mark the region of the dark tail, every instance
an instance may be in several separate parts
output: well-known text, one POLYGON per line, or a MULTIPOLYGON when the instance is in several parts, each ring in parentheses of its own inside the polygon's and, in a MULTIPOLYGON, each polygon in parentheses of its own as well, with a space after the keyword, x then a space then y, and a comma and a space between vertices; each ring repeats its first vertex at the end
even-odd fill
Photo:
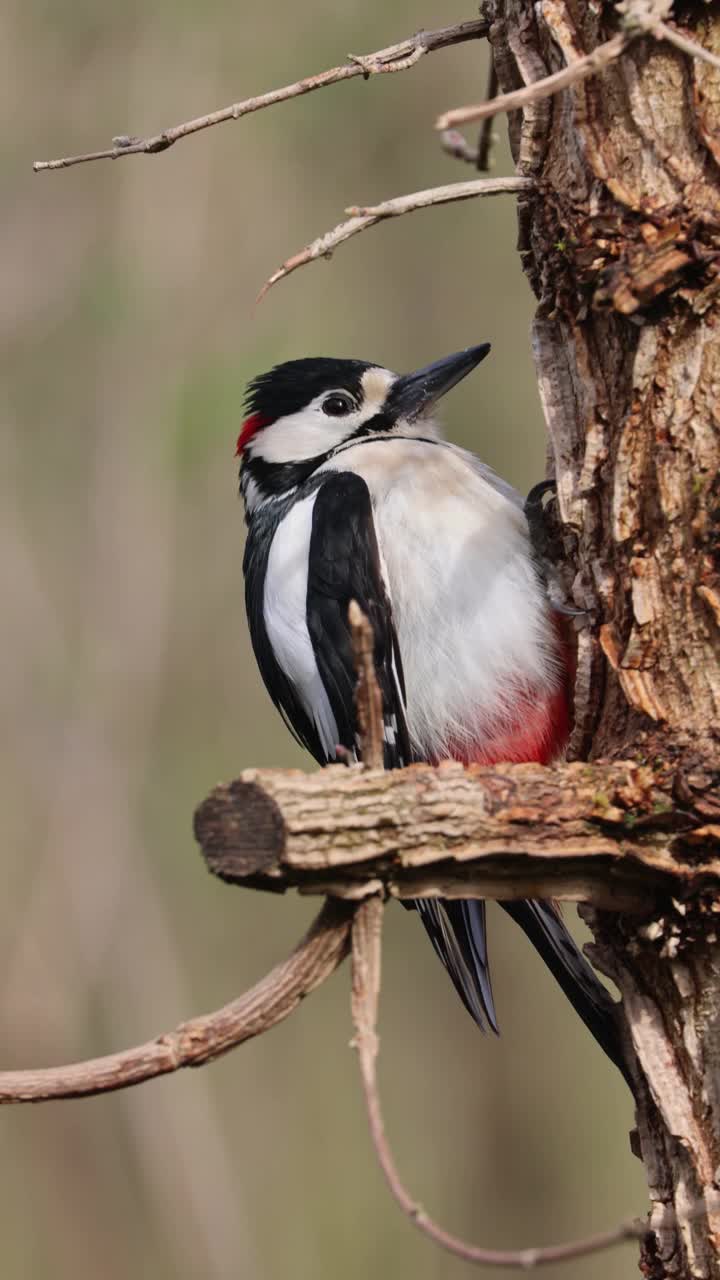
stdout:
MULTIPOLYGON (((560 915, 551 902, 528 900, 500 904, 523 930, 546 964, 576 1011, 598 1043, 630 1083, 622 1051, 612 999, 568 931, 560 915)), ((488 964, 484 901, 476 900, 424 899, 415 903, 435 949, 443 962, 465 1006, 483 1031, 489 1028, 498 1031, 488 964)))
POLYGON ((600 1046, 631 1084, 624 1058, 617 1024, 615 1006, 609 994, 568 931, 558 911, 551 902, 540 900, 501 902, 502 907, 523 930, 546 964, 577 1013, 600 1046))
POLYGON ((418 899, 414 902, 436 951, 446 968, 465 1007, 483 1032, 489 1028, 498 1033, 498 1029, 488 964, 485 913, 485 901, 479 900, 418 899))

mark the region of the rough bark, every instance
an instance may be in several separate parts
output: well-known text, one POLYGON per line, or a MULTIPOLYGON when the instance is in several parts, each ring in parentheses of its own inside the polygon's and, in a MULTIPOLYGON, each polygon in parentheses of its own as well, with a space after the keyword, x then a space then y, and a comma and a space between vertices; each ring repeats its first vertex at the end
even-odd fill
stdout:
MULTIPOLYGON (((536 103, 509 123, 519 173, 536 178, 539 190, 520 202, 520 249, 538 304, 533 344, 571 570, 567 586, 590 618, 579 634, 575 729, 571 746, 575 756, 685 761, 685 773, 700 767, 712 789, 720 759, 720 327, 720 72, 648 36, 634 41, 613 67, 554 98, 536 103)), ((653 1203, 654 1236, 643 1254, 644 1273, 654 1278, 720 1277, 720 1122, 718 1072, 720 1053, 720 950, 711 920, 666 913, 650 924, 592 913, 601 960, 621 988, 627 1031, 637 1058, 639 1135, 653 1203)), ((506 91, 557 69, 613 34, 620 19, 613 6, 581 0, 493 0, 491 37, 501 90, 506 91)), ((720 5, 676 4, 673 16, 684 32, 716 54, 720 51, 720 5)))
POLYGON ((551 769, 529 764, 465 768, 458 764, 422 765, 391 772, 334 766, 309 776, 298 771, 246 770, 237 781, 217 787, 195 813, 195 832, 211 871, 227 881, 278 892, 297 885, 304 891, 357 899, 380 890, 402 899, 421 896, 552 897, 647 916, 656 902, 660 910, 674 897, 676 915, 709 911, 720 888, 720 867, 713 815, 720 819, 720 799, 698 792, 679 813, 673 802, 674 772, 626 762, 599 764, 567 764, 551 769))

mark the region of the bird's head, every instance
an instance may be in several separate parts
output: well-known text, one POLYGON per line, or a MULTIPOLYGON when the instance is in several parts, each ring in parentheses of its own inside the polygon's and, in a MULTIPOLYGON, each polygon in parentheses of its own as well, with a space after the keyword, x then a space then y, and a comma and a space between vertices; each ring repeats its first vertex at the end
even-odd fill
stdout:
POLYGON ((247 415, 237 442, 237 453, 243 460, 244 496, 250 508, 259 500, 294 487, 321 465, 336 449, 350 441, 380 434, 428 436, 437 431, 431 415, 436 402, 479 364, 491 349, 487 343, 452 354, 409 374, 398 375, 374 363, 352 359, 310 358, 288 361, 255 378, 249 385, 246 398, 247 415))

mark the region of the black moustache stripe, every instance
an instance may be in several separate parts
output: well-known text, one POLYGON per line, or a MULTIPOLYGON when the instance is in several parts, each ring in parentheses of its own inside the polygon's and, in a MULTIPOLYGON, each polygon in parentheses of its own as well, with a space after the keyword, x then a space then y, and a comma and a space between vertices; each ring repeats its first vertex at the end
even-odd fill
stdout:
MULTIPOLYGON (((249 477, 255 484, 261 501, 267 498, 280 496, 304 484, 321 467, 330 459, 362 441, 371 442, 396 441, 405 437, 391 434, 379 435, 380 431, 391 431, 393 423, 380 412, 357 429, 345 440, 328 451, 305 460, 277 463, 271 463, 259 456, 247 455, 242 464, 241 475, 249 477)), ((412 436, 407 438, 420 442, 437 445, 443 443, 431 437, 412 436)))

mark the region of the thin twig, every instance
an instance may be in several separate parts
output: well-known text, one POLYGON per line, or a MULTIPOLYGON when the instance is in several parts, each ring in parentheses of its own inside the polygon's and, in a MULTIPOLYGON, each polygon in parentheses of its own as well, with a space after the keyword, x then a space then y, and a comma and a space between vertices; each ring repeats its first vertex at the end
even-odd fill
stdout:
POLYGON ((371 623, 355 600, 351 600, 348 611, 354 665, 357 678, 355 700, 362 761, 367 768, 384 769, 383 703, 375 669, 374 652, 374 635, 371 623))
POLYGON ((443 150, 455 158, 477 167, 478 157, 477 147, 472 145, 459 130, 450 129, 440 132, 440 143, 443 150))
POLYGON ((534 184, 531 178, 512 176, 492 179, 485 178, 472 180, 462 183, 456 183, 407 194, 375 205, 363 206, 351 206, 346 211, 354 216, 382 219, 397 216, 434 205, 484 196, 509 193, 518 193, 532 189, 534 184))
MULTIPOLYGON (((487 173, 490 168, 492 149, 494 138, 493 130, 494 114, 487 116, 483 122, 478 141, 476 166, 479 172, 487 173)), ((492 102, 497 98, 498 90, 498 81, 496 67, 491 53, 486 97, 488 102, 492 102)))
POLYGON ((36 161, 33 166, 36 172, 64 168, 101 159, 119 159, 136 154, 156 154, 169 148, 177 141, 200 131, 342 81, 361 76, 367 79, 374 75, 393 73, 411 68, 425 53, 487 36, 488 24, 484 17, 428 32, 421 32, 396 44, 367 55, 350 55, 348 62, 319 74, 304 78, 294 83, 239 102, 167 129, 146 139, 124 135, 113 139, 113 146, 106 149, 48 161, 36 161))
POLYGON ((285 261, 266 281, 256 299, 259 304, 273 285, 299 268, 321 257, 329 258, 337 247, 355 235, 375 225, 382 220, 432 206, 484 196, 527 191, 533 187, 532 179, 520 177, 479 179, 424 190, 396 197, 375 206, 353 207, 348 210, 352 215, 349 219, 322 235, 285 261))
POLYGON ((514 110, 555 94, 589 76, 597 74, 617 59, 633 37, 634 32, 623 31, 573 63, 550 75, 521 88, 476 105, 459 108, 443 113, 436 122, 436 128, 441 131, 458 127, 477 120, 483 120, 496 114, 514 110))
POLYGON ((720 56, 714 54, 703 46, 685 36, 674 27, 661 21, 653 28, 653 33, 657 38, 665 40, 681 51, 696 59, 703 61, 716 68, 720 69, 720 56))
POLYGON ((144 1044, 105 1057, 52 1068, 0 1072, 0 1103, 33 1102, 91 1095, 126 1088, 185 1067, 203 1065, 249 1039, 265 1032, 291 1014, 304 997, 333 973, 348 953, 353 906, 328 898, 307 934, 288 958, 237 999, 211 1013, 190 1020, 144 1044))
MULTIPOLYGON (((488 173, 490 165, 492 146, 495 139, 493 131, 494 114, 487 116, 483 123, 476 146, 472 145, 458 129, 447 129, 440 131, 441 148, 454 157, 472 165, 480 172, 488 173)), ((498 81, 494 62, 492 58, 489 66, 486 96, 488 102, 496 99, 498 88, 498 81)))
POLYGON ((577 1259, 627 1241, 644 1238, 648 1230, 638 1221, 623 1223, 613 1230, 558 1245, 513 1251, 498 1251, 474 1246, 450 1234, 433 1221, 409 1193, 400 1179, 385 1132, 376 1077, 376 1061, 378 1053, 377 1020, 381 967, 381 937, 383 904, 380 898, 372 897, 360 904, 352 922, 352 1014, 354 1029, 353 1047, 357 1050, 372 1142, 381 1168, 392 1195, 402 1210, 420 1230, 438 1245, 467 1262, 480 1265, 529 1270, 538 1266, 577 1259))

